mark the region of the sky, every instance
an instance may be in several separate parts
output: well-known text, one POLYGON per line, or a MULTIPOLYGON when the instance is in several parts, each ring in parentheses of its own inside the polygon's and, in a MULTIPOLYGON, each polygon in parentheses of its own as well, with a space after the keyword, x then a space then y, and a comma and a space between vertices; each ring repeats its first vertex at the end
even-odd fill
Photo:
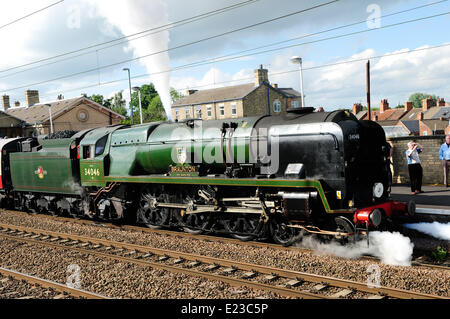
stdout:
POLYGON ((122 68, 130 68, 133 87, 154 82, 166 108, 170 108, 169 87, 184 92, 188 89, 205 89, 253 82, 253 70, 262 65, 269 70, 269 79, 271 83, 300 90, 299 68, 290 61, 291 56, 302 56, 305 100, 307 106, 322 107, 327 111, 350 107, 357 102, 365 104, 366 96, 365 66, 367 59, 371 59, 371 77, 372 105, 377 106, 382 99, 388 99, 392 107, 403 103, 415 92, 435 94, 450 101, 450 1, 428 0, 415 1, 399 0, 317 0, 311 1, 289 0, 189 0, 65 0, 61 2, 57 0, 0 1, 0 95, 10 95, 11 101, 20 101, 23 106, 27 89, 39 90, 41 102, 54 101, 60 93, 66 98, 79 97, 82 93, 109 96, 124 89, 124 97, 129 99, 128 76, 122 68), (55 5, 34 14, 30 14, 55 3, 55 5), (135 37, 124 37, 138 33, 135 37))

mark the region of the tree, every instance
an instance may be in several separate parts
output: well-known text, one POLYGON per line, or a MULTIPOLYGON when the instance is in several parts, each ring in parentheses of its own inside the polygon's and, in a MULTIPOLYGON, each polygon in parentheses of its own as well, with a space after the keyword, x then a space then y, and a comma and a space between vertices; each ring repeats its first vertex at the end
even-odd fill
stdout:
POLYGON ((434 102, 434 105, 436 105, 437 101, 436 95, 427 94, 421 93, 415 93, 410 96, 408 101, 413 102, 413 107, 416 108, 422 108, 422 100, 425 99, 426 99, 431 96, 434 102))

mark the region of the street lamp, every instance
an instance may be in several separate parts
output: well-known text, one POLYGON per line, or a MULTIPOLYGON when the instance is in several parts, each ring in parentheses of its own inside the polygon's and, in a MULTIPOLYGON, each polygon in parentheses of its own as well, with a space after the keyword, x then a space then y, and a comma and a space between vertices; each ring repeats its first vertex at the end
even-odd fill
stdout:
POLYGON ((140 121, 142 125, 143 123, 142 106, 141 99, 141 94, 140 87, 133 87, 133 91, 138 92, 139 102, 140 117, 140 121))
POLYGON ((51 108, 51 104, 44 104, 49 107, 50 123, 50 129, 51 129, 50 133, 53 134, 54 132, 53 125, 52 112, 51 108))
POLYGON ((305 106, 304 99, 303 82, 303 76, 302 71, 303 73, 302 64, 302 58, 298 57, 299 56, 295 56, 291 58, 291 62, 295 64, 299 64, 300 72, 300 78, 301 94, 301 98, 302 108, 306 107, 305 106))
POLYGON ((134 117, 133 112, 132 97, 131 80, 130 69, 128 68, 123 68, 123 71, 127 71, 128 73, 129 84, 130 98, 130 105, 131 113, 132 125, 134 125, 134 117))

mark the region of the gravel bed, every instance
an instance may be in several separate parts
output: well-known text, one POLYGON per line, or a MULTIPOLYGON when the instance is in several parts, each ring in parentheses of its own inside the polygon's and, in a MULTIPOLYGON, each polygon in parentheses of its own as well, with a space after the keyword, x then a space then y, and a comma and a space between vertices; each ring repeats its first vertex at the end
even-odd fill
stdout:
POLYGON ((0 275, 0 299, 73 299, 73 297, 54 290, 31 284, 25 281, 15 279, 15 278, 7 276, 0 275))
MULTIPOLYGON (((193 277, 182 274, 177 274, 142 266, 114 261, 65 249, 56 249, 34 244, 23 243, 13 240, 6 239, 1 241, 0 245, 1 267, 12 269, 42 278, 64 284, 72 273, 67 273, 67 266, 76 264, 80 267, 81 281, 81 289, 114 298, 140 299, 144 298, 153 299, 198 299, 202 298, 213 299, 254 299, 258 298, 265 299, 281 298, 277 294, 249 289, 245 287, 233 287, 224 283, 197 277, 193 277)), ((11 294, 11 298, 17 298, 21 294, 11 294)), ((15 292, 13 285, 9 292, 15 292)), ((0 293, 0 299, 4 295, 0 293)))
POLYGON ((379 266, 381 271, 380 284, 384 286, 450 297, 450 272, 445 270, 438 270, 421 267, 411 267, 391 266, 368 260, 353 260, 327 255, 318 255, 312 252, 290 251, 272 248, 256 247, 248 247, 238 244, 224 243, 166 235, 116 229, 51 220, 35 216, 23 216, 13 212, 4 211, 0 212, 0 223, 5 223, 54 231, 89 236, 96 238, 118 241, 202 255, 232 260, 311 273, 361 282, 366 282, 369 274, 367 270, 370 265, 375 263, 379 266))

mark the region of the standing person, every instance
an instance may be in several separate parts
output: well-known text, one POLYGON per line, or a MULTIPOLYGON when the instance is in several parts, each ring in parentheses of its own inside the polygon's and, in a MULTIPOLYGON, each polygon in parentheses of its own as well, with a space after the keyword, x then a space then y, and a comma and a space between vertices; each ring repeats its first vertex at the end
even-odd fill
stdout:
POLYGON ((411 190, 412 194, 423 193, 421 189, 422 185, 423 171, 420 161, 419 154, 425 149, 419 144, 414 141, 408 143, 408 149, 406 152, 408 163, 409 177, 410 175, 411 190))
POLYGON ((388 183, 389 189, 391 188, 392 184, 392 173, 391 168, 393 152, 394 152, 393 147, 389 142, 386 142, 385 146, 386 148, 386 157, 387 163, 386 161, 386 166, 388 173, 388 183))
POLYGON ((442 162, 444 170, 444 181, 445 187, 448 187, 448 173, 450 165, 450 135, 446 135, 445 139, 445 143, 441 146, 439 153, 439 158, 442 162))

